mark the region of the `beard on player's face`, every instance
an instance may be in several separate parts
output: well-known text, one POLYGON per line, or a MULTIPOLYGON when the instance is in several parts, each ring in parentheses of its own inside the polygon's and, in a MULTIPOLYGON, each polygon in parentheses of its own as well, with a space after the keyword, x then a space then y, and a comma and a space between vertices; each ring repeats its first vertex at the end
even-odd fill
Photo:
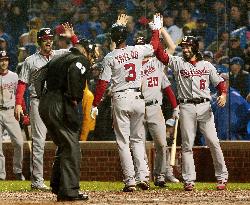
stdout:
POLYGON ((186 61, 190 61, 191 59, 195 54, 193 52, 191 47, 187 47, 189 48, 183 48, 183 57, 186 61))

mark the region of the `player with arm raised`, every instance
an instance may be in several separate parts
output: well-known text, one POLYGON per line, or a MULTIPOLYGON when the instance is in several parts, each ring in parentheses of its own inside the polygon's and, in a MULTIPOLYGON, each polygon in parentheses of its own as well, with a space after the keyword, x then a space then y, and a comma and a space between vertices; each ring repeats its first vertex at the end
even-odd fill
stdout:
MULTIPOLYGON (((146 131, 148 130, 153 139, 156 151, 154 167, 154 182, 155 186, 165 187, 165 180, 166 176, 173 182, 179 182, 179 180, 174 177, 172 168, 169 164, 169 152, 167 148, 166 135, 166 129, 165 120, 162 111, 161 107, 163 94, 167 96, 171 104, 172 108, 176 110, 173 114, 173 118, 178 118, 178 109, 176 99, 174 94, 171 88, 170 83, 164 71, 166 66, 155 57, 147 57, 143 60, 142 83, 142 93, 144 97, 145 103, 145 127, 146 131)), ((169 35, 165 30, 161 28, 160 32, 166 42, 168 47, 167 52, 169 53, 173 53, 175 49, 175 45, 169 35)), ((146 43, 146 40, 144 36, 138 36, 136 40, 136 44, 140 44, 142 45, 146 43)))
MULTIPOLYGON (((30 99, 31 107, 30 112, 32 143, 32 150, 31 177, 31 188, 41 190, 48 190, 48 187, 44 184, 43 173, 43 160, 44 148, 47 130, 39 115, 38 108, 39 100, 35 91, 34 84, 33 74, 38 70, 48 63, 51 59, 68 51, 68 49, 52 50, 53 42, 53 31, 49 28, 41 28, 37 34, 37 39, 40 50, 34 54, 26 58, 23 64, 22 70, 19 75, 19 79, 17 89, 16 99, 15 114, 16 119, 20 121, 20 116, 24 113, 21 106, 24 93, 26 86, 29 86, 30 92, 30 99)), ((71 39, 72 43, 76 43, 78 39, 74 33, 72 26, 67 23, 63 24, 65 31, 63 35, 71 39)))
POLYGON ((209 147, 212 157, 215 170, 215 175, 217 179, 217 190, 225 190, 228 177, 228 172, 225 164, 224 157, 219 142, 214 122, 214 118, 210 104, 210 98, 211 100, 209 85, 210 83, 217 88, 219 95, 217 102, 220 107, 224 106, 226 102, 226 86, 224 80, 217 74, 216 69, 210 62, 204 61, 202 56, 199 51, 199 47, 198 38, 191 36, 184 36, 180 44, 183 53, 183 57, 169 55, 163 51, 162 47, 159 45, 156 55, 164 64, 169 66, 173 70, 177 85, 178 97, 180 112, 180 124, 182 140, 182 174, 184 182, 184 190, 192 192, 196 178, 196 175, 192 149, 193 148, 194 140, 196 135, 197 125, 199 125, 200 131, 204 136, 209 147))
POLYGON ((142 134, 143 124, 145 109, 145 104, 141 94, 141 75, 142 61, 145 56, 153 55, 159 44, 159 39, 160 19, 159 15, 155 15, 152 27, 153 29, 151 43, 146 45, 126 46, 125 42, 127 35, 126 22, 127 24, 127 16, 123 14, 118 17, 118 22, 111 27, 111 39, 116 45, 116 49, 106 55, 103 61, 103 71, 101 74, 96 88, 91 115, 93 116, 102 97, 109 81, 112 80, 112 93, 114 129, 116 136, 116 141, 118 145, 119 154, 124 177, 125 186, 123 190, 125 192, 132 192, 136 190, 136 186, 144 190, 149 189, 149 173, 147 168, 147 164, 144 158, 145 151, 144 140, 142 134), (133 150, 131 155, 130 147, 133 150))

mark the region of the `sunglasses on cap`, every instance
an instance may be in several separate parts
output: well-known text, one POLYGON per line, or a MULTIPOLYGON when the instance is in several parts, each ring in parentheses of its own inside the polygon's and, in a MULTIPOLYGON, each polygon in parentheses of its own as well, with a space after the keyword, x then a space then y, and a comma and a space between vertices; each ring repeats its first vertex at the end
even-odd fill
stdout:
POLYGON ((41 37, 41 41, 45 42, 46 41, 51 40, 49 41, 53 41, 53 36, 49 35, 46 35, 41 37))

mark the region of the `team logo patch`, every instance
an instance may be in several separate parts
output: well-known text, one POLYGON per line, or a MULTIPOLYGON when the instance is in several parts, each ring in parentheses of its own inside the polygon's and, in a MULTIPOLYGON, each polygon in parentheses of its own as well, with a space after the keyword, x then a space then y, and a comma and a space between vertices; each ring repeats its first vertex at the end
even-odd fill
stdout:
POLYGON ((82 75, 83 74, 84 74, 86 70, 86 68, 79 62, 77 62, 76 65, 76 67, 80 69, 82 75))

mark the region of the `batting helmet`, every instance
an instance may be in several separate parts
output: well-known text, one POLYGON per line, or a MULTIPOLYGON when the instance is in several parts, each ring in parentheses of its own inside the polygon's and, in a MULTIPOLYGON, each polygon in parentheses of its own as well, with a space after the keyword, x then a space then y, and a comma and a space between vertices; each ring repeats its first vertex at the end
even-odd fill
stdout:
POLYGON ((178 45, 182 47, 185 45, 189 45, 192 46, 192 50, 194 54, 198 53, 199 47, 199 42, 197 38, 193 36, 184 36, 180 44, 178 45))
POLYGON ((128 33, 126 26, 119 25, 115 24, 114 23, 111 29, 111 37, 112 41, 116 43, 118 45, 125 41, 127 37, 128 33))
POLYGON ((7 52, 5 50, 1 50, 3 51, 0 51, 0 60, 5 59, 9 59, 7 52))
POLYGON ((76 44, 79 44, 85 48, 88 53, 94 53, 96 45, 95 46, 94 42, 85 38, 82 38, 78 40, 76 44))
POLYGON ((37 33, 37 40, 39 45, 41 41, 43 38, 53 37, 54 35, 53 36, 53 31, 49 28, 41 28, 37 33))

